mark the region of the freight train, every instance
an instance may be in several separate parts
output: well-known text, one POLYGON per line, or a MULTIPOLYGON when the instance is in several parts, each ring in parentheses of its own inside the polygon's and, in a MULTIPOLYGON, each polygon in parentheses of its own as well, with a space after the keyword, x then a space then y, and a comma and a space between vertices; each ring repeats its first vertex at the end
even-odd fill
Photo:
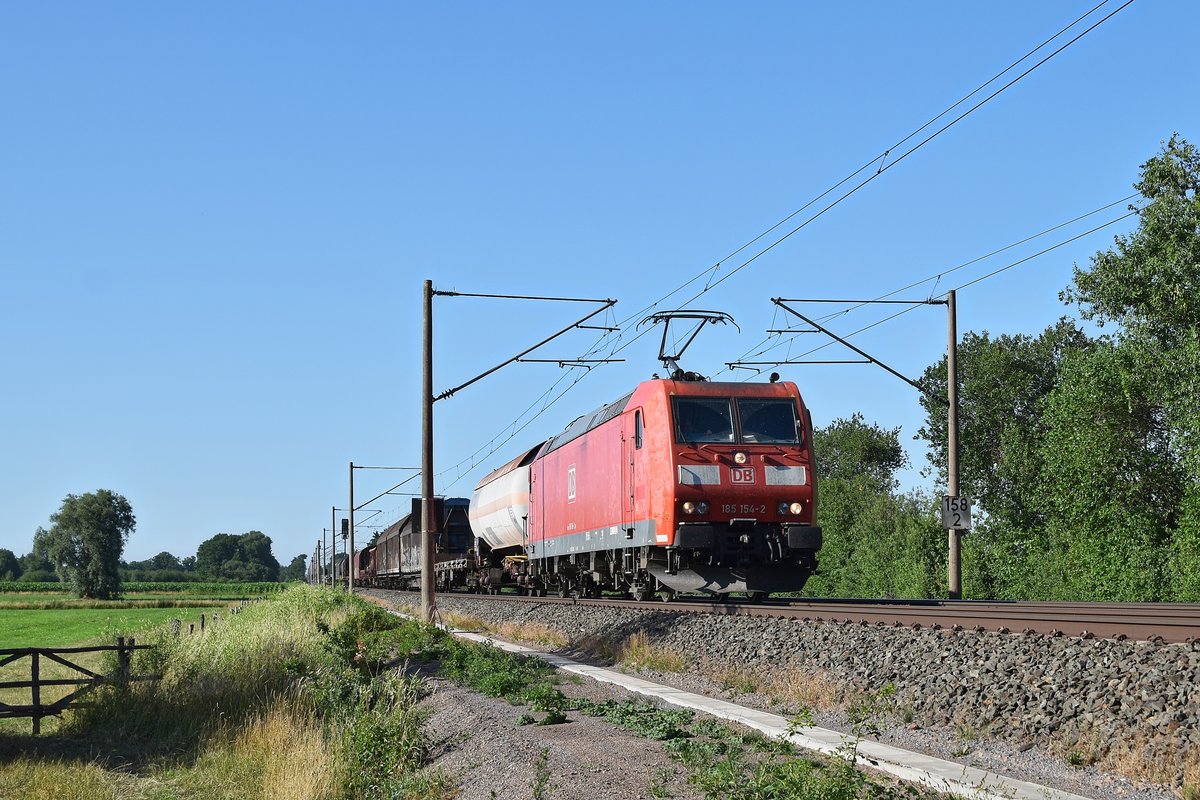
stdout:
MULTIPOLYGON (((823 533, 815 523, 817 498, 810 415, 794 382, 732 383, 685 379, 692 375, 677 374, 674 378, 644 381, 628 394, 574 421, 556 436, 525 451, 481 480, 469 501, 448 498, 437 512, 436 586, 493 592, 512 586, 520 593, 597 596, 604 591, 624 592, 644 601, 657 593, 706 592, 723 599, 736 592, 759 598, 773 592, 798 591, 816 569, 823 533)), ((420 558, 419 513, 413 513, 386 530, 375 547, 355 554, 356 581, 385 586, 411 587, 419 583, 420 558)))

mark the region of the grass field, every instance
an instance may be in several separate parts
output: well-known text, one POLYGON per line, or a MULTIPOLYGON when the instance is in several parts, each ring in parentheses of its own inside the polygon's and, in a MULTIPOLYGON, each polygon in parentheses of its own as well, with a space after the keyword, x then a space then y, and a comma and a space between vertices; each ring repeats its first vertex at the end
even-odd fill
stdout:
MULTIPOLYGON (((0 591, 0 650, 30 647, 50 648, 114 644, 117 636, 136 637, 179 618, 185 632, 189 623, 198 623, 200 615, 224 614, 225 609, 259 593, 248 587, 231 584, 196 584, 183 587, 172 585, 167 591, 146 590, 128 593, 119 601, 79 600, 66 591, 55 591, 39 585, 35 591, 0 591)), ((112 667, 112 654, 83 654, 69 659, 94 672, 109 672, 112 667)), ((30 676, 30 661, 26 658, 0 668, 0 681, 28 681, 30 676)), ((52 679, 72 679, 80 677, 79 673, 48 660, 42 660, 41 677, 52 679)), ((21 705, 31 702, 29 689, 0 689, 0 702, 21 705)), ((28 732, 30 723, 27 719, 0 720, 0 732, 28 732)), ((67 687, 43 689, 43 701, 55 700, 72 690, 67 687)), ((43 722, 43 730, 50 731, 57 727, 57 719, 49 718, 43 722)))
POLYGON ((28 647, 63 647, 93 643, 112 644, 116 636, 128 636, 174 619, 180 619, 185 624, 197 621, 200 613, 212 614, 212 607, 196 608, 168 608, 0 609, 0 649, 28 647))

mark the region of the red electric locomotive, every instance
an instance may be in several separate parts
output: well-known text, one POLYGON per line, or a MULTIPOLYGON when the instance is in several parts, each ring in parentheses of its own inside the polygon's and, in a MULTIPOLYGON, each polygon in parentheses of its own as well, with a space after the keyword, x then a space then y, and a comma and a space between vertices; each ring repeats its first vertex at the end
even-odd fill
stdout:
POLYGON ((526 590, 595 595, 604 589, 624 590, 643 600, 658 592, 702 591, 721 595, 742 591, 761 598, 768 593, 800 590, 816 568, 823 533, 814 523, 817 495, 811 450, 811 420, 795 383, 730 383, 657 378, 639 384, 633 392, 575 421, 558 435, 482 479, 473 496, 470 511, 478 552, 491 566, 481 576, 485 586, 511 582, 526 590))

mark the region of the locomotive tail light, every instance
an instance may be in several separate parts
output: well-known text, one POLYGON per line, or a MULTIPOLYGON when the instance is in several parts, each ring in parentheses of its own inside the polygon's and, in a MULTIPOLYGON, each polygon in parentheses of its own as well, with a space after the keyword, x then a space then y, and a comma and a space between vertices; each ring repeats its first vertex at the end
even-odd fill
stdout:
POLYGON ((778 513, 781 515, 785 515, 789 512, 789 508, 788 503, 784 502, 780 502, 778 508, 778 513))
POLYGON ((747 463, 749 459, 749 457, 747 453, 743 451, 738 451, 734 453, 733 458, 736 464, 743 465, 747 463))
POLYGON ((709 504, 704 501, 700 501, 696 507, 698 513, 702 515, 707 513, 709 509, 709 504))

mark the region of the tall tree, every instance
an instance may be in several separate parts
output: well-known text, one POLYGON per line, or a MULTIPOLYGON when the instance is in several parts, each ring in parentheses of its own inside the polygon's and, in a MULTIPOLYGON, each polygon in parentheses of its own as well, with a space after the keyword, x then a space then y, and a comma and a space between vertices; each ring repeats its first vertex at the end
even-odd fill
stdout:
MULTIPOLYGON (((971 497, 994 519, 1016 528, 1035 527, 1041 523, 1042 511, 1029 503, 1028 489, 1041 473, 1039 446, 1044 436, 1043 415, 1046 398, 1058 383, 1060 366, 1066 356, 1089 346, 1089 338, 1070 321, 1063 319, 1037 336, 965 333, 958 347, 960 386, 960 493, 971 497)), ((947 407, 926 394, 921 397, 927 420, 918 433, 929 444, 928 459, 944 481, 947 468, 947 407)), ((946 358, 926 369, 923 380, 944 397, 946 390, 946 358)))
POLYGON ((23 581, 44 581, 51 582, 59 580, 52 563, 34 550, 20 557, 18 561, 23 581))
POLYGON ((296 556, 287 566, 280 571, 280 581, 294 581, 305 580, 307 573, 307 556, 303 554, 296 556))
POLYGON ((1066 362, 1061 385, 1047 400, 1043 477, 1028 492, 1046 511, 1045 548, 1039 559, 1041 568, 1050 570, 1043 595, 1054 598, 1105 601, 1153 601, 1170 599, 1167 571, 1170 560, 1170 540, 1178 524, 1179 508, 1184 491, 1184 473, 1171 450, 1154 384, 1157 378, 1143 369, 1140 355, 1121 345, 1101 347, 1066 362))
POLYGON ((0 580, 16 580, 20 575, 22 570, 19 562, 15 554, 11 550, 0 548, 0 580))
POLYGON ((271 539, 260 531, 251 531, 241 535, 219 533, 202 543, 197 550, 195 570, 202 577, 214 580, 249 581, 276 581, 279 576, 279 564, 272 552, 271 539))
POLYGON ((1200 475, 1200 151, 1176 134, 1163 146, 1162 151, 1143 165, 1141 180, 1135 185, 1147 202, 1138 210, 1139 227, 1129 237, 1117 237, 1113 248, 1094 255, 1089 269, 1075 268, 1075 287, 1063 293, 1064 300, 1078 302, 1083 316, 1102 325, 1113 323, 1119 326, 1118 339, 1138 349, 1144 368, 1159 377, 1158 388, 1173 440, 1195 475, 1200 475))
POLYGON ((820 492, 818 520, 824 531, 819 574, 810 579, 806 593, 827 596, 930 597, 944 593, 945 558, 942 532, 932 513, 933 500, 919 495, 897 495, 895 472, 908 464, 899 440, 899 428, 889 430, 867 422, 857 412, 848 419, 838 419, 813 433, 820 492))
POLYGON ((130 504, 124 497, 105 489, 82 495, 67 495, 57 513, 51 516, 49 530, 39 528, 34 539, 34 551, 52 562, 61 580, 70 585, 77 595, 84 598, 109 599, 119 595, 121 587, 118 564, 125 544, 136 523, 130 504))
POLYGON ((1166 580, 1174 599, 1200 600, 1200 150, 1175 133, 1157 154, 1143 165, 1137 188, 1145 200, 1137 210, 1138 226, 1130 236, 1116 238, 1112 248, 1095 254, 1088 269, 1075 267, 1075 286, 1062 293, 1065 300, 1079 303, 1081 315, 1102 325, 1116 325, 1115 344, 1121 349, 1123 369, 1113 389, 1126 399, 1131 412, 1144 406, 1147 458, 1155 459, 1152 470, 1157 476, 1170 473, 1175 462, 1182 468, 1182 483, 1174 505, 1158 506, 1153 539, 1169 538, 1171 573, 1166 580))
POLYGON ((889 430, 881 428, 876 424, 866 425, 862 413, 854 413, 849 419, 839 418, 830 423, 827 427, 814 431, 814 450, 816 454, 818 476, 823 479, 863 477, 872 485, 883 491, 894 489, 896 485, 895 472, 908 465, 908 458, 899 442, 899 428, 889 430))
POLYGON ((224 533, 219 533, 201 543, 198 548, 195 563, 195 570, 200 577, 207 579, 217 579, 221 577, 221 569, 224 564, 235 557, 237 553, 237 536, 224 533))
POLYGON ((151 558, 148 565, 150 569, 159 570, 182 570, 182 566, 178 558, 169 552, 163 551, 151 558))

